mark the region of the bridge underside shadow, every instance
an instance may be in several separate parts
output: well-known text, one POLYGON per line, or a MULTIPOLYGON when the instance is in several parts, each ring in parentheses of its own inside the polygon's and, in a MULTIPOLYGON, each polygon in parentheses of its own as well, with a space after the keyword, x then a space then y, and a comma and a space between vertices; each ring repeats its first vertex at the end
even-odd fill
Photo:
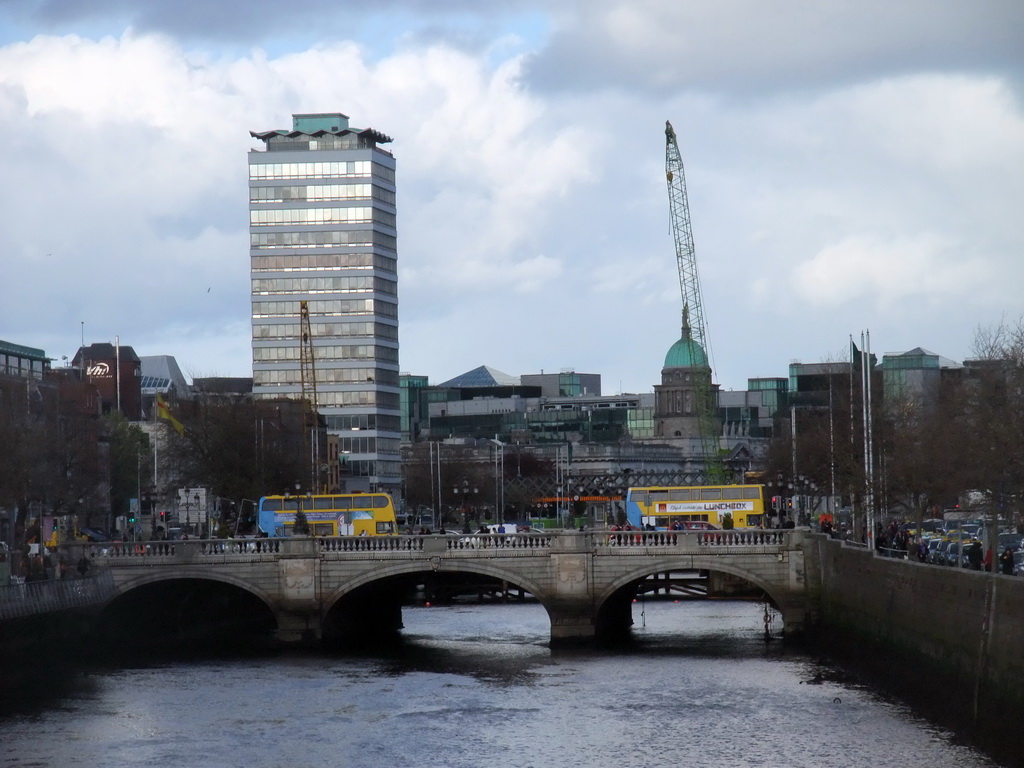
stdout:
POLYGON ((634 624, 633 612, 634 604, 639 600, 689 601, 720 600, 762 601, 780 613, 784 611, 763 588, 755 583, 735 574, 705 569, 673 569, 668 571, 645 574, 634 578, 621 585, 600 603, 594 617, 594 640, 600 643, 618 643, 631 638, 634 624))
POLYGON ((141 585, 110 601, 101 612, 96 623, 96 640, 105 648, 130 652, 236 652, 273 646, 277 624, 273 612, 267 604, 248 591, 224 582, 200 579, 173 579, 141 585))
POLYGON ((514 583, 491 576, 472 572, 438 572, 424 570, 381 579, 363 585, 343 595, 331 606, 326 606, 321 626, 323 644, 328 647, 349 647, 362 644, 369 640, 378 643, 398 640, 403 626, 402 607, 417 605, 442 605, 462 603, 489 603, 527 600, 531 595, 514 583))

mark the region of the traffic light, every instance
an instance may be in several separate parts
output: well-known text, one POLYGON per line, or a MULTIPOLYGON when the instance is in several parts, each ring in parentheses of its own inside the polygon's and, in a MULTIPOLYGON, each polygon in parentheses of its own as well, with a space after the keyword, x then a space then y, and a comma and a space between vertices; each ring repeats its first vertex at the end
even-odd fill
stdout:
POLYGON ((794 509, 794 501, 793 497, 789 497, 786 501, 786 505, 788 510, 790 510, 790 511, 794 509))
POLYGON ((774 511, 778 512, 781 507, 781 496, 772 496, 771 501, 771 506, 774 511))

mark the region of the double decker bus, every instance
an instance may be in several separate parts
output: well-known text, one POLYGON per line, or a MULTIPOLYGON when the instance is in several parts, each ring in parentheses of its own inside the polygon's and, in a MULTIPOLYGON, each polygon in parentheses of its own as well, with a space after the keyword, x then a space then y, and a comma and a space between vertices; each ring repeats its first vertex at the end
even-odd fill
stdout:
POLYGON ((723 528, 727 516, 731 517, 732 526, 736 528, 762 527, 765 520, 763 485, 708 485, 704 486, 641 487, 629 489, 626 500, 626 514, 629 525, 641 529, 651 525, 660 529, 723 528))
POLYGON ((266 496, 259 499, 258 516, 258 525, 261 531, 271 537, 293 536, 297 512, 303 511, 312 536, 366 535, 371 536, 395 535, 398 531, 394 503, 387 493, 353 493, 349 494, 321 494, 301 496, 266 496))

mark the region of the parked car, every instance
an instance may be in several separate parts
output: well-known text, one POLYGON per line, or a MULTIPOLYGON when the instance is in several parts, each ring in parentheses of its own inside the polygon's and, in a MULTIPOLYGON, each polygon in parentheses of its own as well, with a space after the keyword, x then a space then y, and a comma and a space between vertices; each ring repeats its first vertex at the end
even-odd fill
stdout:
POLYGON ((1020 550, 1015 551, 1013 557, 1013 575, 1024 575, 1024 550, 1018 549, 1020 550))
POLYGON ((1017 550, 1021 549, 1024 538, 1021 534, 1010 532, 1006 532, 998 534, 998 544, 997 555, 1002 553, 1004 549, 1008 548, 1012 550, 1017 550))
POLYGON ((956 567, 960 567, 960 559, 961 541, 950 541, 945 552, 945 565, 956 567))
POLYGON ((936 548, 932 553, 932 557, 931 562, 940 565, 946 565, 946 555, 948 547, 953 543, 949 538, 940 540, 936 548))
POLYGON ((961 547, 960 560, 960 566, 964 568, 972 568, 972 555, 976 560, 980 569, 983 563, 984 555, 981 541, 972 540, 964 543, 961 547))

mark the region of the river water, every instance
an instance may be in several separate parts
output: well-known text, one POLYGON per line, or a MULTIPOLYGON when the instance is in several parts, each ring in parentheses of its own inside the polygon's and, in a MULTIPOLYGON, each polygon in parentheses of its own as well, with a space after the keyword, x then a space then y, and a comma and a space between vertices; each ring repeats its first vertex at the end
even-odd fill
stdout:
POLYGON ((95 670, 43 705, 0 718, 0 767, 39 766, 105 768, 148 766, 276 768, 327 766, 446 768, 652 768, 690 766, 969 768, 996 764, 894 701, 778 641, 763 642, 763 608, 755 603, 724 601, 667 601, 634 604, 634 643, 615 650, 550 650, 547 614, 536 603, 405 608, 403 639, 396 647, 345 655, 281 654, 257 658, 193 660, 95 670))

